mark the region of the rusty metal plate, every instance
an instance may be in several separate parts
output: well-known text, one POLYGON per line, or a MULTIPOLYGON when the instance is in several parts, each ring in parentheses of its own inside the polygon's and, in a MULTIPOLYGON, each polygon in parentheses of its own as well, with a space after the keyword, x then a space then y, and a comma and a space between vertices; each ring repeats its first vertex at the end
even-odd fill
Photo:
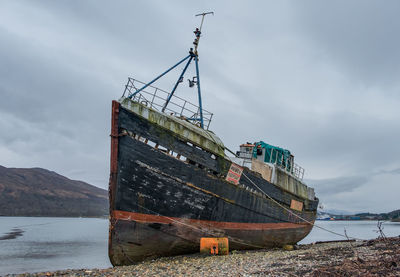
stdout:
POLYGON ((232 163, 228 172, 226 178, 227 181, 237 185, 238 184, 242 174, 243 170, 243 168, 238 165, 234 163, 232 163))

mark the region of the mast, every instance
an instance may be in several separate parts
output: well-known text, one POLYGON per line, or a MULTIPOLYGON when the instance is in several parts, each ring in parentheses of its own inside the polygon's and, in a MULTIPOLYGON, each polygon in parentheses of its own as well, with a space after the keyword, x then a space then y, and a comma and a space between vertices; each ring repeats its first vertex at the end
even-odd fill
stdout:
POLYGON ((197 56, 198 56, 197 48, 198 48, 199 41, 201 36, 201 32, 204 20, 204 17, 209 14, 215 15, 214 14, 213 12, 208 12, 204 13, 195 15, 196 17, 198 16, 202 16, 202 18, 201 23, 199 28, 196 28, 196 30, 194 32, 196 36, 196 38, 194 42, 193 43, 195 46, 194 54, 197 56))
POLYGON ((151 81, 139 89, 127 96, 131 99, 137 94, 149 86, 172 70, 187 60, 187 62, 179 77, 172 90, 169 94, 165 103, 161 111, 164 112, 172 97, 178 86, 182 82, 185 73, 189 66, 193 60, 195 61, 196 77, 193 78, 193 81, 189 80, 189 86, 193 87, 196 83, 198 92, 199 112, 199 118, 191 118, 191 120, 198 121, 200 122, 200 126, 204 129, 203 113, 202 106, 199 69, 198 60, 198 47, 201 35, 201 32, 204 21, 204 17, 209 14, 215 15, 212 11, 198 14, 194 16, 202 16, 200 27, 195 29, 194 33, 195 35, 195 39, 193 43, 194 49, 190 47, 189 55, 184 58, 161 74, 151 81))

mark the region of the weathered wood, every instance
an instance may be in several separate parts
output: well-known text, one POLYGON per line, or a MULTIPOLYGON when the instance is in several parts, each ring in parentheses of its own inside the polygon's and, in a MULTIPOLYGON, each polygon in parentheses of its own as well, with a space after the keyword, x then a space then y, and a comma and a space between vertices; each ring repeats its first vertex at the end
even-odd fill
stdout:
POLYGON ((281 188, 269 182, 262 178, 259 174, 248 169, 244 167, 244 173, 252 182, 243 176, 241 178, 240 183, 258 192, 260 190, 252 183, 254 183, 264 192, 282 204, 284 204, 290 207, 291 202, 292 198, 298 201, 304 202, 304 209, 307 211, 315 211, 318 204, 318 200, 311 201, 311 200, 304 199, 294 194, 284 190, 281 188))
POLYGON ((110 215, 115 204, 115 196, 117 180, 118 162, 118 120, 119 110, 120 104, 116 101, 112 101, 112 108, 111 131, 111 140, 110 163, 110 170, 109 189, 110 211, 110 215))
POLYGON ((225 172, 228 165, 225 165, 225 162, 221 162, 221 159, 218 155, 218 160, 212 158, 212 153, 206 151, 187 144, 187 142, 183 141, 174 133, 148 121, 122 107, 120 109, 120 130, 125 129, 148 139, 189 159, 219 173, 225 172))
MULTIPOLYGON (((150 123, 146 120, 138 116, 122 107, 120 107, 120 112, 119 116, 120 120, 120 130, 125 129, 150 140, 164 147, 184 156, 193 161, 219 174, 224 175, 228 170, 231 162, 220 156, 216 156, 216 159, 212 159, 211 153, 199 149, 195 147, 191 146, 177 138, 175 134, 156 125, 150 123)), ((245 168, 245 174, 263 190, 272 197, 281 203, 290 206, 292 198, 298 201, 303 201, 305 204, 305 210, 313 211, 317 205, 318 201, 308 201, 292 193, 285 191, 273 184, 256 175, 256 173, 245 168)), ((243 176, 242 177, 240 183, 256 191, 259 191, 252 183, 243 176)))
POLYGON ((270 228, 249 230, 233 229, 220 229, 216 231, 208 224, 199 225, 186 223, 185 218, 180 221, 171 221, 171 223, 154 223, 125 220, 119 220, 113 226, 112 233, 114 234, 112 237, 114 248, 113 265, 127 265, 152 257, 179 255, 198 252, 200 245, 200 238, 210 236, 224 236, 228 237, 230 250, 256 249, 277 247, 283 244, 294 244, 310 232, 311 226, 298 225, 294 228, 270 228))
POLYGON ((238 185, 231 184, 224 179, 231 162, 220 155, 213 158, 211 153, 188 144, 172 132, 119 107, 118 122, 118 136, 113 132, 113 150, 117 158, 116 184, 109 184, 114 197, 111 207, 109 249, 110 259, 113 265, 129 264, 153 256, 164 256, 198 252, 200 238, 206 236, 229 237, 231 249, 252 249, 262 247, 273 247, 285 244, 294 244, 306 236, 312 230, 312 225, 305 223, 293 214, 298 215, 312 223, 316 216, 316 208, 312 210, 313 201, 307 201, 272 184, 262 178, 260 174, 245 168, 243 172, 250 180, 243 175, 238 185), (288 212, 290 202, 294 199, 304 202, 305 210, 288 212), (188 158, 188 163, 168 154, 171 150, 188 158), (144 141, 149 140, 161 147, 153 147, 144 141), (257 190, 256 186, 274 199, 272 200, 257 190), (122 134, 124 130, 129 131, 127 136, 122 134), (163 151, 162 146, 168 150, 163 151))
MULTIPOLYGON (((168 216, 180 216, 183 210, 187 216, 207 220, 223 220, 237 222, 294 222, 286 211, 269 199, 255 194, 244 188, 229 183, 217 177, 210 174, 205 170, 178 160, 132 138, 126 136, 119 139, 119 168, 117 209, 121 210, 147 212, 139 206, 143 206, 152 211, 168 216), (199 211, 198 207, 203 207, 199 211)), ((302 212, 301 215, 310 220, 315 216, 315 212, 302 212)), ((276 198, 281 201, 277 193, 276 198)), ((286 207, 289 208, 290 202, 286 207)))

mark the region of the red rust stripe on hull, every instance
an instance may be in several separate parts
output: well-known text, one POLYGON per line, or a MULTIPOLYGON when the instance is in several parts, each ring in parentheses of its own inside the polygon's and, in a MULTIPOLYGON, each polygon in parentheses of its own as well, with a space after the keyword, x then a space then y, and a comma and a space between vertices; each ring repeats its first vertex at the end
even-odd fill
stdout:
POLYGON ((120 104, 116 101, 112 101, 112 109, 111 132, 111 145, 110 170, 109 189, 110 213, 114 207, 115 203, 115 198, 117 181, 118 163, 118 124, 119 106, 120 104))
POLYGON ((191 219, 154 215, 139 213, 114 210, 112 215, 113 218, 118 220, 135 221, 142 223, 159 223, 163 224, 176 223, 184 225, 191 225, 194 227, 207 227, 223 229, 244 230, 260 230, 283 229, 290 229, 303 228, 308 226, 310 224, 304 223, 291 223, 287 222, 283 223, 253 223, 231 222, 223 222, 203 220, 191 219))

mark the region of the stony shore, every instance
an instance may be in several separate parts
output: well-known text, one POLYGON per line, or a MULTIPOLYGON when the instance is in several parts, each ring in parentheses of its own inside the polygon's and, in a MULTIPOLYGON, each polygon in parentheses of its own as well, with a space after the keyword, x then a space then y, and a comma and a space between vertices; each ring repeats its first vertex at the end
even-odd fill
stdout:
POLYGON ((261 276, 400 276, 400 237, 386 238, 366 241, 317 243, 313 244, 296 246, 295 250, 289 251, 280 249, 249 251, 232 251, 228 256, 202 256, 198 254, 156 259, 143 262, 136 265, 103 269, 65 270, 61 271, 14 275, 13 276, 143 276, 261 276))

